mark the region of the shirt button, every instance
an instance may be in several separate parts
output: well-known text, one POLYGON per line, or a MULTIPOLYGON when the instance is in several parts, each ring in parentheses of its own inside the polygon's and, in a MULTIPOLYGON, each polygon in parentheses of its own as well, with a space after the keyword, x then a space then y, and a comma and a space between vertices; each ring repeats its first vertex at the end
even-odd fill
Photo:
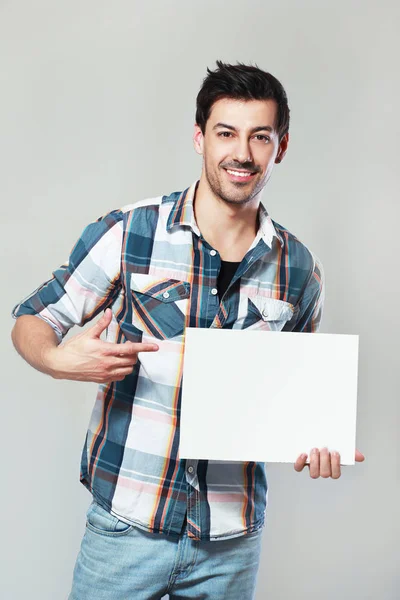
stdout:
POLYGON ((169 299, 169 293, 168 292, 164 292, 163 295, 163 297, 167 299, 168 297, 169 299))
POLYGON ((192 474, 194 472, 194 468, 191 466, 189 466, 188 469, 187 469, 190 474, 192 474))
POLYGON ((211 290, 211 294, 213 295, 217 295, 218 291, 216 288, 214 288, 211 290))
POLYGON ((217 253, 214 249, 210 251, 210 255, 212 256, 216 256, 217 253))

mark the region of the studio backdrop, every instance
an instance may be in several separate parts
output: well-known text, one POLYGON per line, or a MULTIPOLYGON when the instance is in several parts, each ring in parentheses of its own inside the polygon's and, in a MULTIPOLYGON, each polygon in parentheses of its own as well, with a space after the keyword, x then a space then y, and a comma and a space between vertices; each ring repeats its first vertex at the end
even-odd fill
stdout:
POLYGON ((400 293, 398 270, 399 178, 399 3, 371 1, 210 1, 59 0, 1 1, 0 6, 0 126, 2 409, 2 557, 0 581, 0 597, 9 600, 66 600, 91 496, 78 481, 80 456, 97 385, 55 380, 31 369, 16 353, 10 340, 12 307, 44 281, 63 263, 84 227, 108 211, 136 201, 187 188, 200 174, 201 160, 192 147, 195 99, 207 67, 215 68, 215 61, 254 63, 275 75, 285 85, 291 110, 290 144, 285 161, 276 166, 262 199, 272 217, 298 236, 323 262, 326 279, 326 300, 321 332, 359 334, 360 346, 357 446, 366 456, 365 463, 343 469, 341 480, 312 480, 306 471, 298 475, 291 465, 268 464, 269 502, 256 600, 394 600, 400 597, 399 565, 400 503, 399 434, 399 319, 397 303, 400 293))

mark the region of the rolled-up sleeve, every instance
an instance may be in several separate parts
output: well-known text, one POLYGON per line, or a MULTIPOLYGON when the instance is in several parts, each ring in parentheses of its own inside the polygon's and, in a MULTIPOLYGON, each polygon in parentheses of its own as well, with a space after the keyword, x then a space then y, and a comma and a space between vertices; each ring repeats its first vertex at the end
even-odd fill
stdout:
POLYGON ((323 267, 321 261, 313 254, 313 269, 300 299, 298 316, 296 320, 295 324, 291 330, 295 332, 318 332, 320 325, 323 311, 325 295, 325 283, 323 267))
POLYGON ((12 317, 17 318, 23 315, 34 315, 44 320, 52 327, 60 342, 73 325, 83 325, 110 305, 118 294, 120 287, 121 253, 123 238, 123 211, 115 210, 105 215, 87 226, 71 251, 68 261, 52 272, 52 278, 40 285, 37 289, 15 306, 12 311, 12 317))

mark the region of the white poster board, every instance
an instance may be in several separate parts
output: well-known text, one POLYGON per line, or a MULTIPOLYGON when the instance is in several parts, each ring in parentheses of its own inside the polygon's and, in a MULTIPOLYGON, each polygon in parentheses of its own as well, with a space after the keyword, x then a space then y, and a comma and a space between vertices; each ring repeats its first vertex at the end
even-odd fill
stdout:
POLYGON ((309 453, 313 447, 337 450, 341 456, 341 464, 353 465, 355 456, 358 355, 358 335, 352 335, 187 328, 186 333, 181 413, 179 458, 235 461, 286 462, 294 463, 300 454, 309 453))

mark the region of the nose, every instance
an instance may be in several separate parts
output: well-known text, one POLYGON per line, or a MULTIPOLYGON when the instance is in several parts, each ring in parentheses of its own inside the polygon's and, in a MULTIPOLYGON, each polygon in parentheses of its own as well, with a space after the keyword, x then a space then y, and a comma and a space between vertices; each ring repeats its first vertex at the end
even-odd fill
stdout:
POLYGON ((251 152, 249 141, 246 137, 241 139, 238 139, 237 144, 235 148, 234 157, 237 161, 241 163, 252 162, 253 158, 251 152))

